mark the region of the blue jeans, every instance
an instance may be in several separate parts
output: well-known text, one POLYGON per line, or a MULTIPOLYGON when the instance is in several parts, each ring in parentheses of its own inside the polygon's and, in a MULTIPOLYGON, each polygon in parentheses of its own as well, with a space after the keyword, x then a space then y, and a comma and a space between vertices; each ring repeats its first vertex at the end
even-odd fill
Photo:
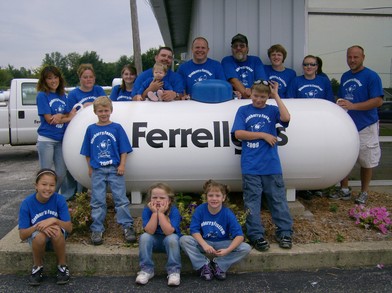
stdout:
POLYGON ((53 169, 54 165, 54 170, 57 175, 56 192, 59 192, 61 186, 66 175, 67 170, 66 165, 63 158, 62 145, 62 141, 38 141, 36 145, 39 157, 39 162, 40 168, 48 168, 53 169))
POLYGON ((73 177, 68 170, 67 172, 61 187, 61 193, 66 199, 67 200, 71 199, 76 193, 81 193, 83 189, 83 186, 73 178, 73 177))
POLYGON ((285 188, 282 175, 256 175, 242 174, 243 184, 243 197, 245 209, 249 211, 246 221, 247 236, 252 242, 264 236, 265 230, 262 224, 260 214, 262 199, 262 195, 266 197, 268 207, 272 217, 273 223, 277 226, 276 236, 280 237, 292 235, 292 229, 293 221, 288 207, 285 188))
POLYGON ((148 273, 154 273, 154 263, 152 257, 153 251, 158 252, 166 252, 167 256, 167 262, 166 266, 167 274, 180 273, 181 267, 181 258, 179 240, 179 236, 176 234, 167 235, 156 234, 152 235, 147 233, 143 233, 140 237, 139 242, 139 260, 141 271, 144 271, 148 273))
POLYGON ((113 166, 108 166, 97 169, 93 169, 92 176, 92 187, 91 208, 92 224, 89 229, 94 232, 104 232, 104 222, 106 217, 107 209, 106 203, 107 185, 110 186, 115 207, 117 223, 121 225, 125 229, 133 226, 133 220, 129 208, 130 202, 126 195, 125 182, 124 176, 117 175, 117 167, 113 166))
MULTIPOLYGON (((182 248, 186 253, 189 257, 192 263, 193 268, 197 270, 201 269, 204 265, 209 263, 210 261, 205 255, 202 247, 198 243, 192 236, 182 236, 180 240, 180 244, 182 248)), ((243 242, 236 248, 226 256, 219 257, 215 257, 213 261, 225 272, 229 269, 231 265, 239 261, 249 254, 251 248, 249 244, 243 242)), ((232 240, 215 241, 209 241, 205 241, 216 250, 227 248, 231 244, 232 240)))

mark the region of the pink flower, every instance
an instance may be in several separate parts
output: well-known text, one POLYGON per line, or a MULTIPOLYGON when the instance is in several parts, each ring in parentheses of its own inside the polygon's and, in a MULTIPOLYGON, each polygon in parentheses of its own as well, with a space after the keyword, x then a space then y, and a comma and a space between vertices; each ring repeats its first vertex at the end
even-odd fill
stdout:
POLYGON ((360 225, 367 229, 376 228, 380 230, 383 234, 387 234, 389 229, 391 228, 392 221, 389 217, 389 214, 386 208, 384 207, 367 208, 363 205, 355 205, 355 207, 349 210, 348 214, 352 218, 356 220, 355 223, 356 225, 360 225))

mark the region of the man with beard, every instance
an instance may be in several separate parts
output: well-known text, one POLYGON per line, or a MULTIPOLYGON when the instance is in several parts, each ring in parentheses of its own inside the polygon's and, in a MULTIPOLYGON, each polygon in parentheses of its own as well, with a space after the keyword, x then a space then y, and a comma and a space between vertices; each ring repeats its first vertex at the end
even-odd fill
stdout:
POLYGON ((227 79, 232 85, 237 97, 249 98, 251 94, 251 87, 256 80, 264 80, 268 79, 264 70, 264 66, 260 58, 256 56, 248 55, 249 50, 247 37, 241 34, 237 34, 232 38, 231 45, 232 55, 224 57, 221 62, 227 79))

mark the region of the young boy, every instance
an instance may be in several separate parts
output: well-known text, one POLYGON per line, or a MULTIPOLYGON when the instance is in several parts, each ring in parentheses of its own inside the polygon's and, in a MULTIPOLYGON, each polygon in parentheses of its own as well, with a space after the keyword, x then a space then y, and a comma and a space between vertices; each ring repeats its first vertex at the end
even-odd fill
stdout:
POLYGON ((257 250, 264 251, 269 250, 269 244, 264 238, 265 230, 261 222, 260 211, 262 195, 266 196, 268 207, 271 213, 273 222, 277 227, 275 235, 280 247, 288 249, 292 248, 292 221, 287 202, 280 161, 277 148, 277 137, 276 124, 279 123, 286 128, 290 120, 290 114, 278 94, 278 83, 259 80, 254 82, 251 91, 252 104, 242 106, 238 109, 232 129, 236 138, 242 141, 242 148, 241 163, 243 183, 243 195, 245 208, 249 211, 246 222, 247 236, 257 250), (276 101, 277 106, 265 104, 270 96, 276 101))
POLYGON ((35 186, 36 192, 24 199, 20 207, 19 216, 19 233, 21 240, 27 240, 32 248, 33 258, 33 266, 29 281, 29 284, 33 286, 39 286, 43 279, 43 260, 46 249, 52 249, 55 251, 58 263, 57 284, 64 284, 68 283, 70 276, 69 270, 66 264, 66 258, 65 239, 68 233, 72 233, 72 223, 65 198, 61 195, 55 192, 57 180, 57 175, 52 169, 42 169, 36 174, 35 186))
POLYGON ((110 116, 113 110, 112 102, 107 96, 100 96, 93 103, 94 112, 98 118, 98 122, 89 126, 86 131, 80 154, 85 155, 89 170, 89 175, 92 181, 91 214, 93 222, 89 229, 92 231, 91 240, 94 245, 101 245, 103 242, 102 235, 104 231, 104 223, 106 216, 107 209, 106 202, 106 195, 107 185, 109 185, 111 190, 115 206, 117 222, 122 226, 126 242, 135 242, 136 238, 133 226, 133 219, 130 213, 129 207, 130 203, 126 195, 124 174, 127 155, 132 149, 126 133, 120 124, 110 121, 110 116))

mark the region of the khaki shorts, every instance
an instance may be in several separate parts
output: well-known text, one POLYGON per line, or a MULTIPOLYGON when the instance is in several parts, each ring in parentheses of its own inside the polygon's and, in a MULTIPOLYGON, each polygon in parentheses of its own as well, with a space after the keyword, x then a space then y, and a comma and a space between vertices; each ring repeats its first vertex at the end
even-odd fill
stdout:
POLYGON ((361 167, 366 168, 373 168, 378 166, 381 155, 381 150, 379 140, 379 123, 375 123, 365 128, 359 132, 360 147, 358 161, 361 167))

